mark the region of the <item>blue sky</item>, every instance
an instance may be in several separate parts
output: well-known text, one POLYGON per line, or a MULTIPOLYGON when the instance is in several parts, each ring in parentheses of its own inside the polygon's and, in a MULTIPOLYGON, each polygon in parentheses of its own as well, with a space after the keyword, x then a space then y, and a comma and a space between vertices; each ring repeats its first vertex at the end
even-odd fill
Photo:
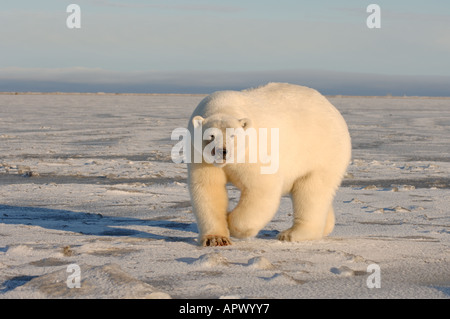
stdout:
POLYGON ((428 94, 419 84, 421 78, 430 88, 429 95, 450 95, 450 89, 444 90, 450 79, 450 2, 446 0, 417 1, 395 0, 341 0, 301 1, 297 0, 259 1, 212 1, 75 0, 67 1, 59 0, 17 1, 3 0, 0 11, 0 91, 43 90, 83 91, 92 90, 190 92, 201 92, 223 87, 242 88, 269 81, 288 81, 308 85, 315 85, 331 94, 380 94, 387 93, 417 95, 428 94), (66 24, 66 6, 76 2, 81 8, 81 29, 67 29, 66 24), (370 29, 366 27, 367 7, 371 2, 381 6, 381 29, 370 29), (365 90, 360 86, 367 81, 365 90))

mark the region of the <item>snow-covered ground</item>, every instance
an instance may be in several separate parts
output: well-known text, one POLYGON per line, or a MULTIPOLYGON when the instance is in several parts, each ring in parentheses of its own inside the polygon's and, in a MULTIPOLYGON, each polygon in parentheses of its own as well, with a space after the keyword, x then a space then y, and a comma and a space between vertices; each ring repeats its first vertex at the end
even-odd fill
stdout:
MULTIPOLYGON (((278 242, 275 235, 290 226, 292 212, 289 198, 283 198, 279 211, 275 217, 255 239, 234 240, 232 246, 216 248, 197 247, 197 235, 186 183, 186 165, 171 162, 170 151, 175 142, 170 139, 172 129, 186 126, 189 116, 203 96, 187 95, 117 95, 101 94, 15 95, 1 94, 0 99, 0 298, 339 298, 450 298, 450 99, 343 97, 330 97, 331 102, 341 111, 349 126, 353 144, 353 159, 345 179, 335 198, 336 226, 331 236, 322 240, 298 243, 278 242), (367 271, 371 264, 379 265, 379 271, 367 271), (71 264, 79 265, 79 272, 72 272, 71 264), (381 288, 370 288, 378 278, 381 288), (78 277, 81 288, 68 288, 76 283, 78 277)), ((230 186, 229 192, 232 204, 237 202, 240 194, 230 186)))

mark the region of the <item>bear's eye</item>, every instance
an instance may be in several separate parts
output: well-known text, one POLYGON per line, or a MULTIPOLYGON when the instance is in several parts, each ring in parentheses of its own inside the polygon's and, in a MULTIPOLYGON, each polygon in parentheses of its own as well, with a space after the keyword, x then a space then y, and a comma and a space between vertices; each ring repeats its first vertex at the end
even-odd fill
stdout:
POLYGON ((214 135, 210 135, 209 138, 210 140, 214 140, 215 136, 214 135))

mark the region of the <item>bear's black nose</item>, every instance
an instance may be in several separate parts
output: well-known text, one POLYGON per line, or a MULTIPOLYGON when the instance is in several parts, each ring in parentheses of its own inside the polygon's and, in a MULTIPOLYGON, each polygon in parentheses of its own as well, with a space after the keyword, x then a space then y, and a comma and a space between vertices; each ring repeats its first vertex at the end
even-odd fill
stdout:
POLYGON ((223 158, 224 159, 226 159, 227 151, 228 150, 220 148, 218 149, 217 150, 217 154, 223 158))

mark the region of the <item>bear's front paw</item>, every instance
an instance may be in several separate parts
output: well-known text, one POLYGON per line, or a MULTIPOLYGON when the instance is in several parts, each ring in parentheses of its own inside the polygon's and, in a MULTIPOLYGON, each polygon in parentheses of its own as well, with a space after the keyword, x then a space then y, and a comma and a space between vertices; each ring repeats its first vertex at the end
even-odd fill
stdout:
POLYGON ((210 235, 209 235, 202 237, 201 242, 201 243, 203 247, 216 246, 227 246, 232 244, 230 239, 228 237, 222 236, 210 235))
POLYGON ((293 227, 282 232, 278 235, 278 239, 281 241, 285 241, 296 242, 300 241, 313 240, 320 239, 324 236, 322 236, 323 232, 318 232, 303 228, 300 227, 296 228, 293 227))
POLYGON ((237 215, 234 213, 230 213, 228 216, 228 226, 230 233, 231 236, 233 237, 242 239, 256 236, 258 234, 259 230, 254 227, 250 227, 250 223, 246 222, 243 222, 241 218, 236 218, 237 215))

